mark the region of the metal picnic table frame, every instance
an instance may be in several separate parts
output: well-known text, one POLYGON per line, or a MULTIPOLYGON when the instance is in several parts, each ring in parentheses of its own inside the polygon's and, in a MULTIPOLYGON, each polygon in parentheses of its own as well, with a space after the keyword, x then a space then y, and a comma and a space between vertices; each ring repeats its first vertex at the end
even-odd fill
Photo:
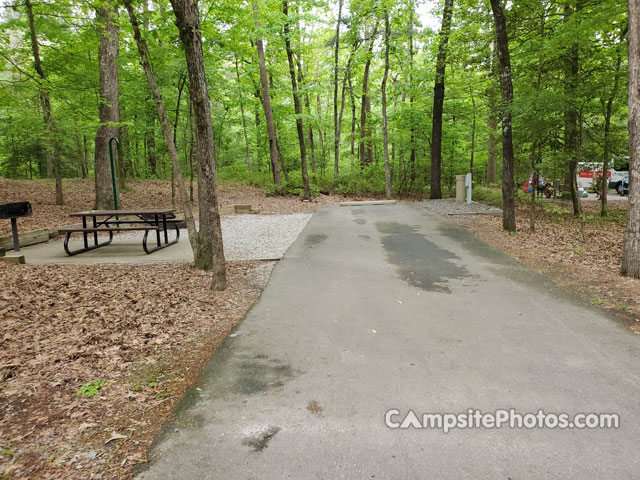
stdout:
POLYGON ((142 210, 100 210, 70 213, 70 217, 82 218, 82 228, 76 227, 61 228, 57 231, 65 234, 64 249, 68 256, 72 256, 109 245, 113 241, 113 231, 144 231, 143 242, 143 250, 148 254, 167 247, 178 242, 180 237, 179 226, 172 209, 146 209, 142 210), (84 246, 76 250, 69 250, 70 237, 75 233, 82 233, 84 246), (149 231, 156 231, 156 246, 150 249, 147 244, 149 231), (168 226, 174 226, 176 234, 176 238, 170 242, 168 235, 168 226), (99 243, 98 233, 109 233, 109 240, 99 243), (93 234, 93 246, 89 243, 89 234, 93 234), (120 219, 123 217, 137 217, 133 219, 120 219), (91 222, 91 226, 88 226, 88 218, 91 222), (124 227, 120 225, 132 225, 124 227))

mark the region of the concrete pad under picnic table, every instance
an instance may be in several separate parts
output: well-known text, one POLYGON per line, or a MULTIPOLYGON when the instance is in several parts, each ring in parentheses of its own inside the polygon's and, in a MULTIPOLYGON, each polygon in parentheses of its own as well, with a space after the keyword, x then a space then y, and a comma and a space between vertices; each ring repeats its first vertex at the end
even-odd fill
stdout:
MULTIPOLYGON (((60 236, 56 239, 49 242, 22 248, 20 253, 24 255, 27 264, 135 264, 189 262, 194 261, 186 229, 180 229, 180 242, 149 254, 144 253, 142 245, 143 232, 130 232, 115 234, 111 244, 103 247, 73 256, 68 256, 63 249, 64 236, 60 236)), ((249 214, 247 215, 235 215, 222 218, 223 239, 225 246, 225 256, 227 260, 269 260, 280 259, 305 226, 311 215, 307 214, 260 215, 249 214)), ((82 235, 78 233, 73 236, 69 246, 72 251, 83 246, 82 235)), ((148 245, 151 249, 156 245, 155 232, 149 232, 148 245)), ((169 242, 175 238, 175 230, 169 229, 169 242)), ((109 235, 100 234, 99 241, 105 241, 109 235)), ((89 234, 89 245, 93 243, 93 236, 89 234)))

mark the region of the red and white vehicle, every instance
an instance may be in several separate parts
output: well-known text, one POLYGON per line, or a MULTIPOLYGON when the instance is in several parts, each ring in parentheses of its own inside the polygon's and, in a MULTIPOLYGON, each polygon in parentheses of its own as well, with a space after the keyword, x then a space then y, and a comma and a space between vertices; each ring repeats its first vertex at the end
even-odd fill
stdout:
MULTIPOLYGON (((602 175, 603 165, 602 163, 594 162, 580 162, 578 166, 577 183, 579 188, 590 189, 596 180, 602 175)), ((607 172, 608 187, 617 190, 622 184, 623 180, 628 179, 628 171, 618 171, 611 167, 607 172)))

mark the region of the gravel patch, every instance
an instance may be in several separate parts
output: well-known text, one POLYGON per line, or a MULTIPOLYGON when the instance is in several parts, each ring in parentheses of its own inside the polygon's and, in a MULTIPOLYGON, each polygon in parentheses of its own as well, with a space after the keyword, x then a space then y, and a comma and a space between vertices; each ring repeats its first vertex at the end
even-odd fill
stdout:
POLYGON ((228 260, 278 259, 282 257, 290 246, 296 239, 311 217, 311 214, 290 214, 256 215, 235 215, 222 217, 222 227, 225 255, 228 260))
POLYGON ((265 288, 270 278, 271 273, 277 262, 275 261, 266 261, 260 263, 254 268, 246 272, 245 277, 249 285, 256 288, 261 290, 265 288))
POLYGON ((440 199, 436 200, 427 200, 419 203, 425 208, 432 212, 442 216, 455 215, 484 215, 498 214, 503 213, 501 209, 488 205, 476 202, 472 202, 471 204, 463 203, 458 203, 453 199, 440 199))

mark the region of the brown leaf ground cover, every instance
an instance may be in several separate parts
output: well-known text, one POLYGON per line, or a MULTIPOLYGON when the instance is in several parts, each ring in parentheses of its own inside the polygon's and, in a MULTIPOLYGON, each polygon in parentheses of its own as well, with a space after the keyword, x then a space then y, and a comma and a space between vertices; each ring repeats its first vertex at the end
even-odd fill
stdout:
POLYGON ((14 265, 0 262, 0 324, 0 478, 32 479, 75 478, 127 478, 136 464, 146 461, 145 451, 177 402, 227 333, 243 316, 259 295, 265 283, 264 269, 273 265, 254 262, 239 262, 228 264, 229 288, 224 292, 209 291, 210 277, 186 264, 130 266, 124 265, 58 266, 14 265))
MULTIPOLYGON (((62 184, 66 203, 61 206, 55 205, 55 186, 48 180, 9 180, 0 177, 0 204, 18 201, 28 201, 32 204, 33 216, 19 219, 19 230, 25 231, 48 227, 55 227, 75 223, 68 215, 74 212, 92 209, 95 196, 94 183, 93 179, 65 179, 62 184)), ((354 198, 334 195, 319 195, 311 202, 301 202, 299 198, 294 196, 268 196, 259 188, 228 181, 221 181, 219 185, 219 198, 221 205, 238 204, 250 204, 264 213, 310 213, 316 210, 319 206, 337 203, 354 198)), ((128 182, 126 190, 119 193, 120 208, 173 208, 170 182, 165 180, 133 180, 128 182)), ((10 223, 6 220, 0 220, 0 235, 10 233, 10 223)), ((197 205, 197 191, 194 195, 197 205)))
MULTIPOLYGON (((153 438, 224 337, 260 295, 272 265, 255 262, 229 263, 229 288, 224 292, 209 291, 210 278, 186 264, 164 265, 18 266, 0 262, 0 433, 0 478, 128 478, 134 466, 146 461, 145 453, 153 438)), ((20 231, 70 224, 70 212, 91 209, 94 198, 94 180, 70 179, 64 181, 65 206, 54 204, 54 185, 48 181, 17 181, 0 178, 0 204, 24 200, 32 202, 34 216, 19 219, 20 231)), ((249 204, 265 213, 313 212, 319 206, 353 199, 322 194, 311 203, 295 197, 268 196, 260 189, 230 182, 220 182, 220 204, 249 204)), ((129 181, 127 190, 120 193, 120 208, 144 208, 173 207, 169 181, 129 181)), ((9 221, 1 221, 0 234, 10 232, 9 221)))
POLYGON ((603 219, 599 215, 599 202, 582 202, 584 216, 582 220, 571 215, 571 204, 558 201, 543 204, 537 211, 535 231, 531 232, 529 226, 529 205, 518 203, 516 212, 518 229, 516 234, 509 234, 502 229, 502 215, 460 216, 450 217, 486 242, 516 258, 525 265, 553 279, 558 285, 566 287, 576 292, 593 305, 599 305, 614 313, 634 331, 640 333, 640 281, 622 277, 619 273, 627 212, 627 203, 618 201, 609 203, 609 216, 603 219))

